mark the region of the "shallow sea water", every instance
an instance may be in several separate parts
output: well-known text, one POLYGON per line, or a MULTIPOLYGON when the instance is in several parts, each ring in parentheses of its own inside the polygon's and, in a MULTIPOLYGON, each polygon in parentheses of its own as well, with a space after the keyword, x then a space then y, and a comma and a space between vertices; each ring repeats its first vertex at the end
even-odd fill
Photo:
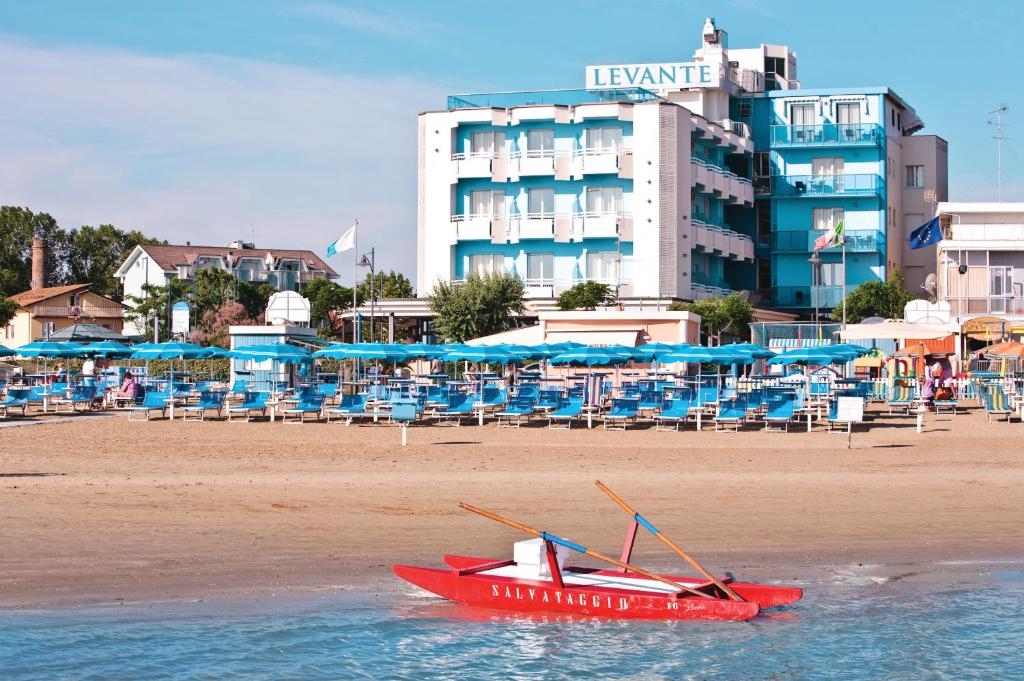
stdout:
POLYGON ((518 616, 458 606, 397 585, 395 594, 383 595, 345 593, 319 597, 112 606, 40 611, 0 611, 0 678, 11 681, 28 679, 281 679, 414 678, 506 679, 567 678, 706 679, 905 679, 1024 678, 1024 572, 1014 569, 889 582, 805 584, 805 598, 795 606, 773 610, 745 623, 645 622, 518 616))

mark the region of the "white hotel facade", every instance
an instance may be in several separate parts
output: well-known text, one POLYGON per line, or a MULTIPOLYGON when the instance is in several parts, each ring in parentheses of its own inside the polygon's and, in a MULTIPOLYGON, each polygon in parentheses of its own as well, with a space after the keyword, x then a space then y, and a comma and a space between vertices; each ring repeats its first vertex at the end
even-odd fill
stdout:
MULTIPOLYGON (((613 286, 625 306, 663 304, 749 290, 759 304, 807 314, 815 299, 821 309, 831 308, 835 298, 810 296, 811 268, 807 261, 814 239, 838 216, 859 227, 849 256, 848 284, 885 277, 891 268, 911 265, 904 238, 907 225, 930 209, 920 197, 945 200, 945 141, 928 137, 913 170, 905 169, 900 151, 923 125, 913 110, 887 88, 800 91, 795 54, 781 44, 729 50, 726 35, 708 19, 692 63, 587 66, 585 89, 452 96, 446 110, 423 113, 419 118, 417 291, 425 297, 439 281, 459 281, 471 273, 512 272, 523 279, 535 308, 581 280, 596 280, 613 286)), ((838 289, 834 269, 838 248, 823 253, 822 288, 838 289)))

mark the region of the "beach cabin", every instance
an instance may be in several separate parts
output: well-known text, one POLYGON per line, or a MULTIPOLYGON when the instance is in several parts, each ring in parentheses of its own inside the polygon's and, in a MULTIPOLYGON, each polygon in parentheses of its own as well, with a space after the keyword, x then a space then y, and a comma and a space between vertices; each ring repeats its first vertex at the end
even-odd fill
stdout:
MULTIPOLYGON (((255 361, 244 359, 231 359, 230 385, 235 385, 236 381, 245 381, 254 390, 268 390, 275 386, 283 384, 289 386, 296 385, 302 376, 312 374, 311 364, 286 365, 272 360, 262 361, 255 361)), ((300 326, 289 324, 270 324, 255 326, 229 326, 230 349, 245 346, 284 343, 291 343, 300 347, 315 348, 324 344, 316 341, 316 330, 307 326, 300 326)))

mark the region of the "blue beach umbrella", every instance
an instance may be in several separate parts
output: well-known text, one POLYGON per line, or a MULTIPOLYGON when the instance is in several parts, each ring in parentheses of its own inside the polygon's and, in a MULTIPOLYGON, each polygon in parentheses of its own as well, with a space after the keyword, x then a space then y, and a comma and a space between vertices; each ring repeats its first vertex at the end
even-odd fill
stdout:
POLYGON ((89 344, 82 348, 79 354, 112 359, 123 359, 131 356, 133 352, 133 348, 116 341, 102 341, 89 344))
POLYGON ((134 346, 132 359, 202 359, 208 349, 192 343, 171 341, 167 342, 134 346))
POLYGON ((266 361, 270 360, 285 364, 296 364, 311 360, 311 354, 305 349, 286 343, 250 345, 236 347, 232 351, 227 351, 227 355, 234 358, 255 361, 266 361))
POLYGON ((7 346, 0 345, 0 357, 11 356, 17 355, 18 353, 17 351, 6 347, 7 346))
POLYGON ((612 366, 628 362, 631 358, 630 354, 625 354, 603 347, 595 347, 587 346, 585 347, 572 349, 556 355, 549 360, 552 365, 585 366, 589 367, 600 366, 612 366))
POLYGON ((231 358, 230 350, 216 346, 209 346, 204 348, 205 353, 202 359, 212 359, 231 358))
POLYGON ((397 362, 410 358, 404 348, 409 347, 402 344, 372 343, 343 344, 339 343, 317 351, 312 354, 313 357, 352 358, 354 359, 377 360, 397 362))
POLYGON ((438 345, 422 343, 416 343, 402 346, 408 358, 413 359, 436 359, 441 357, 445 354, 446 350, 442 347, 438 345))
POLYGON ((78 343, 49 341, 37 341, 20 346, 17 350, 17 355, 27 358, 66 358, 77 357, 84 346, 78 343))

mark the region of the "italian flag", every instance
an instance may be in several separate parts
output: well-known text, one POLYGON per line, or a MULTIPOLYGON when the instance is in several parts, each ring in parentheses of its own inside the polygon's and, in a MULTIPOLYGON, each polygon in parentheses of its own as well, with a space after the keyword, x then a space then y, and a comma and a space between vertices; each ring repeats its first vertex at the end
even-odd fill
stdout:
POLYGON ((818 251, 823 249, 841 245, 844 243, 844 235, 845 229, 843 220, 841 220, 836 224, 827 232, 816 240, 814 246, 814 251, 818 251))

